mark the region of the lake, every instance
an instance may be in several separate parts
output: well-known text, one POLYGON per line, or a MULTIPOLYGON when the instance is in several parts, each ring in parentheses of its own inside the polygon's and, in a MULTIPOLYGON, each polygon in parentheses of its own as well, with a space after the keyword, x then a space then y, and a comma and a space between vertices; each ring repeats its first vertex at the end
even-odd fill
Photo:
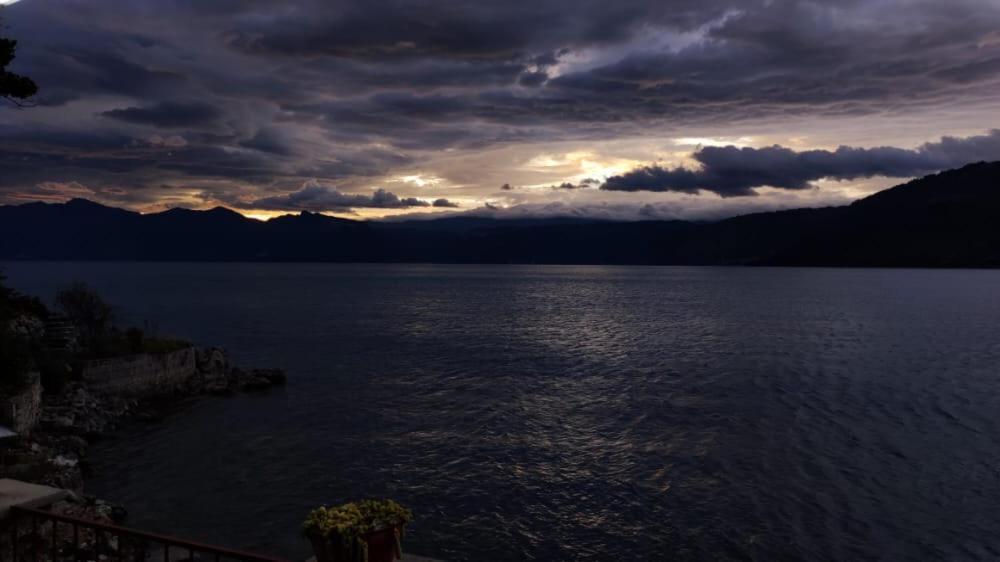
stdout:
POLYGON ((209 345, 223 345, 243 367, 284 367, 290 375, 288 386, 270 393, 192 400, 162 423, 132 426, 92 448, 89 491, 130 508, 129 526, 302 559, 310 553, 299 526, 309 508, 371 496, 396 498, 417 514, 403 547, 410 552, 451 560, 992 560, 1000 557, 1000 271, 725 268, 260 264, 6 263, 11 285, 50 299, 57 288, 77 279, 90 283, 118 308, 121 319, 209 345))

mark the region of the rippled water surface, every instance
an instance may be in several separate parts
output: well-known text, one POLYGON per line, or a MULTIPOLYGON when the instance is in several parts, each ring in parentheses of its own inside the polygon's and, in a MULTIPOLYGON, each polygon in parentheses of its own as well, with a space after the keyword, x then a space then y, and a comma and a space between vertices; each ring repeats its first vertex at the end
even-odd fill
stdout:
POLYGON ((5 265, 14 286, 47 295, 73 278, 98 286, 128 320, 152 322, 165 332, 228 347, 243 366, 284 366, 292 378, 286 389, 260 395, 193 401, 164 423, 133 427, 95 447, 90 491, 129 506, 131 525, 298 558, 309 554, 298 525, 309 507, 367 496, 391 496, 412 507, 418 516, 405 545, 409 551, 452 560, 837 560, 998 559, 1000 543, 1000 272, 968 271, 587 267, 14 263, 5 265))

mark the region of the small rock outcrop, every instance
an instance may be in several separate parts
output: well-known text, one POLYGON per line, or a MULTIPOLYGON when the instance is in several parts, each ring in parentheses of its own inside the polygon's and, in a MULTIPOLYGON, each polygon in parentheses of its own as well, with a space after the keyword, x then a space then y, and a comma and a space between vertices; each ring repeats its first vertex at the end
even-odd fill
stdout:
POLYGON ((260 369, 244 370, 232 365, 226 352, 220 348, 201 348, 196 351, 196 362, 197 374, 192 378, 190 392, 197 394, 227 395, 242 391, 250 391, 261 390, 274 386, 284 384, 287 379, 285 371, 281 369, 260 369))

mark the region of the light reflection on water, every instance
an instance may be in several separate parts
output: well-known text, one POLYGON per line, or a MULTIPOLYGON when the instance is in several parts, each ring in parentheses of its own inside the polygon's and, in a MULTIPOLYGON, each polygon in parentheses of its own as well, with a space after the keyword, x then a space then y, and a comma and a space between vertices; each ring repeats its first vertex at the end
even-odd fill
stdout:
POLYGON ((285 366, 293 377, 288 388, 264 395, 194 401, 165 424, 137 427, 96 447, 91 491, 129 505, 133 525, 238 547, 304 557, 308 546, 298 538, 298 522, 311 506, 369 495, 390 496, 412 506, 420 516, 407 540, 411 551, 456 560, 666 559, 996 559, 1000 554, 999 338, 1000 272, 972 271, 375 265, 123 264, 13 264, 7 266, 13 284, 47 294, 75 277, 91 282, 116 303, 127 318, 153 320, 166 331, 229 347, 244 365, 285 366))

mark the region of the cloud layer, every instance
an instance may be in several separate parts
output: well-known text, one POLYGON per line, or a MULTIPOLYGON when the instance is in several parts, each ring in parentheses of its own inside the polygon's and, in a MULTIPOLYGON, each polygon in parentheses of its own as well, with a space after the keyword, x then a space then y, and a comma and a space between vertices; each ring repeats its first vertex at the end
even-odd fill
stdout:
MULTIPOLYGON (((544 202, 588 207, 611 190, 628 191, 638 204, 661 203, 654 191, 746 195, 763 185, 802 191, 819 178, 905 177, 995 155, 987 146, 996 132, 975 142, 950 139, 920 148, 849 148, 809 151, 808 146, 857 145, 865 130, 839 127, 854 119, 880 123, 886 131, 917 114, 936 116, 898 146, 912 146, 954 130, 952 114, 981 115, 978 130, 1000 125, 988 122, 1000 103, 1000 6, 993 0, 670 0, 541 0, 500 2, 367 0, 198 0, 110 0, 99 2, 50 0, 19 2, 3 9, 4 33, 19 40, 19 54, 9 70, 33 77, 42 91, 29 111, 0 110, 0 203, 58 197, 58 186, 81 186, 103 202, 139 208, 242 203, 258 210, 337 209, 412 209, 441 200, 484 203, 500 191, 514 201, 533 186, 595 187, 583 178, 603 180, 605 189, 545 189, 544 202), (694 154, 698 167, 678 167, 681 156, 667 155, 669 161, 623 173, 636 162, 653 162, 672 137, 753 135, 766 129, 769 147, 704 147, 694 154), (561 175, 525 164, 554 145, 572 151, 590 150, 609 160, 561 175), (824 137, 824 143, 784 148, 802 130, 824 137), (418 173, 442 178, 439 183, 423 185, 388 182, 418 173), (642 145, 642 154, 601 153, 625 141, 642 145), (379 185, 391 185, 395 202, 370 195, 379 185)), ((867 147, 891 143, 876 138, 860 143, 867 147)))
POLYGON ((946 137, 935 143, 927 143, 913 150, 890 147, 862 148, 842 146, 833 151, 821 150, 795 151, 779 146, 760 148, 727 146, 699 148, 692 156, 701 165, 701 169, 667 168, 654 165, 641 167, 624 174, 608 178, 601 189, 617 191, 670 191, 693 193, 703 190, 713 192, 724 197, 755 195, 755 188, 766 187, 799 190, 815 187, 812 182, 822 179, 849 180, 879 176, 899 178, 917 176, 963 165, 970 162, 1000 160, 1000 130, 992 130, 989 134, 965 138, 946 137))
POLYGON ((411 197, 402 198, 393 193, 381 188, 374 190, 371 195, 343 193, 334 187, 324 186, 310 180, 298 190, 287 194, 260 198, 247 203, 239 203, 240 206, 258 209, 293 211, 313 211, 317 212, 360 208, 400 209, 414 207, 457 207, 459 206, 442 197, 431 202, 411 197))
POLYGON ((222 116, 222 112, 212 105, 201 103, 188 103, 162 102, 150 107, 130 107, 111 110, 103 112, 102 115, 128 123, 154 126, 164 128, 184 128, 210 124, 222 116))

